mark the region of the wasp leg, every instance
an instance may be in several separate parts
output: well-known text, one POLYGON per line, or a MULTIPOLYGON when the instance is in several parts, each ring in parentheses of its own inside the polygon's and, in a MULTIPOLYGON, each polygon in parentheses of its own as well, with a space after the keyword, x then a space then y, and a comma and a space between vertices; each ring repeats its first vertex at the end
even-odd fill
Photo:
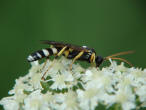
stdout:
POLYGON ((49 57, 46 57, 46 59, 41 69, 41 72, 45 67, 46 66, 48 59, 49 61, 49 57))
POLYGON ((95 53, 92 53, 90 58, 90 62, 92 67, 95 67, 95 53))
POLYGON ((84 51, 82 51, 76 56, 75 57, 70 65, 70 69, 72 70, 72 64, 79 58, 83 55, 84 51))
POLYGON ((44 73, 41 79, 44 80, 46 79, 44 78, 46 74, 55 63, 56 60, 53 60, 52 63, 44 73))
POLYGON ((93 63, 95 62, 95 53, 92 53, 91 55, 90 62, 93 63))
POLYGON ((62 48, 59 52, 56 57, 57 57, 63 54, 63 53, 67 47, 68 46, 66 46, 62 48))

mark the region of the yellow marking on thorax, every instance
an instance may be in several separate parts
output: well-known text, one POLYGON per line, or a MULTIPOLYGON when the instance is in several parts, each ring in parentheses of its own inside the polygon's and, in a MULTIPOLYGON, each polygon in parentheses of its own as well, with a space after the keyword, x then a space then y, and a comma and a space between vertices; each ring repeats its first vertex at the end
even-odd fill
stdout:
POLYGON ((69 54, 69 50, 68 50, 64 51, 65 58, 66 56, 67 58, 69 54))
POLYGON ((69 52, 72 52, 74 50, 71 48, 69 48, 69 52))

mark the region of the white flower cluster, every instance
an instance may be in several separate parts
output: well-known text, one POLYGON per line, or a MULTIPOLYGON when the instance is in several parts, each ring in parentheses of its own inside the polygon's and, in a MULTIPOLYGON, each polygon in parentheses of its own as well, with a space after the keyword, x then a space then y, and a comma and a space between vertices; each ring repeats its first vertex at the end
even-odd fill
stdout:
POLYGON ((111 66, 103 68, 101 70, 94 67, 90 67, 87 69, 82 68, 79 64, 73 64, 72 70, 70 70, 69 66, 72 61, 67 59, 63 57, 61 59, 52 61, 48 60, 45 66, 37 62, 33 63, 31 68, 26 76, 16 79, 16 83, 13 89, 9 91, 9 97, 6 97, 1 100, 0 103, 4 108, 6 110, 94 110, 101 106, 105 109, 109 109, 112 107, 117 110, 123 110, 140 109, 146 107, 146 69, 144 70, 132 67, 133 68, 126 68, 122 62, 121 65, 117 65, 116 62, 111 61, 111 66), (41 79, 44 73, 46 73, 45 80, 41 79))

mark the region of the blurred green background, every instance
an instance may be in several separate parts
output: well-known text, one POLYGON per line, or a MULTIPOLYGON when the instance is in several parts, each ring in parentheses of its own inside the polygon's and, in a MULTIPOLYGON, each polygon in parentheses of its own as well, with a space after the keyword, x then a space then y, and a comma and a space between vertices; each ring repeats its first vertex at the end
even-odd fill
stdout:
POLYGON ((131 50, 135 50, 136 53, 129 55, 122 56, 131 62, 136 67, 146 67, 145 59, 146 59, 146 8, 146 0, 9 0, 0 0, 0 83, 1 87, 0 92, 0 99, 3 97, 8 95, 8 91, 13 87, 15 79, 26 74, 31 65, 26 61, 26 57, 32 52, 42 48, 47 47, 47 45, 40 44, 39 40, 49 40, 62 41, 79 45, 86 45, 95 48, 97 53, 103 56, 107 56, 114 53, 124 51, 131 50))

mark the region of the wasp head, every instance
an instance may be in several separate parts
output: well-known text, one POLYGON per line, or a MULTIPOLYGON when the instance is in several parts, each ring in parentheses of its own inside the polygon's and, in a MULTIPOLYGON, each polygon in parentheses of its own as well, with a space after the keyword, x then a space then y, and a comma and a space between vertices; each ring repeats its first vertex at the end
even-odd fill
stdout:
POLYGON ((100 56, 97 56, 95 60, 96 66, 97 67, 99 67, 101 65, 104 60, 104 58, 100 56))

